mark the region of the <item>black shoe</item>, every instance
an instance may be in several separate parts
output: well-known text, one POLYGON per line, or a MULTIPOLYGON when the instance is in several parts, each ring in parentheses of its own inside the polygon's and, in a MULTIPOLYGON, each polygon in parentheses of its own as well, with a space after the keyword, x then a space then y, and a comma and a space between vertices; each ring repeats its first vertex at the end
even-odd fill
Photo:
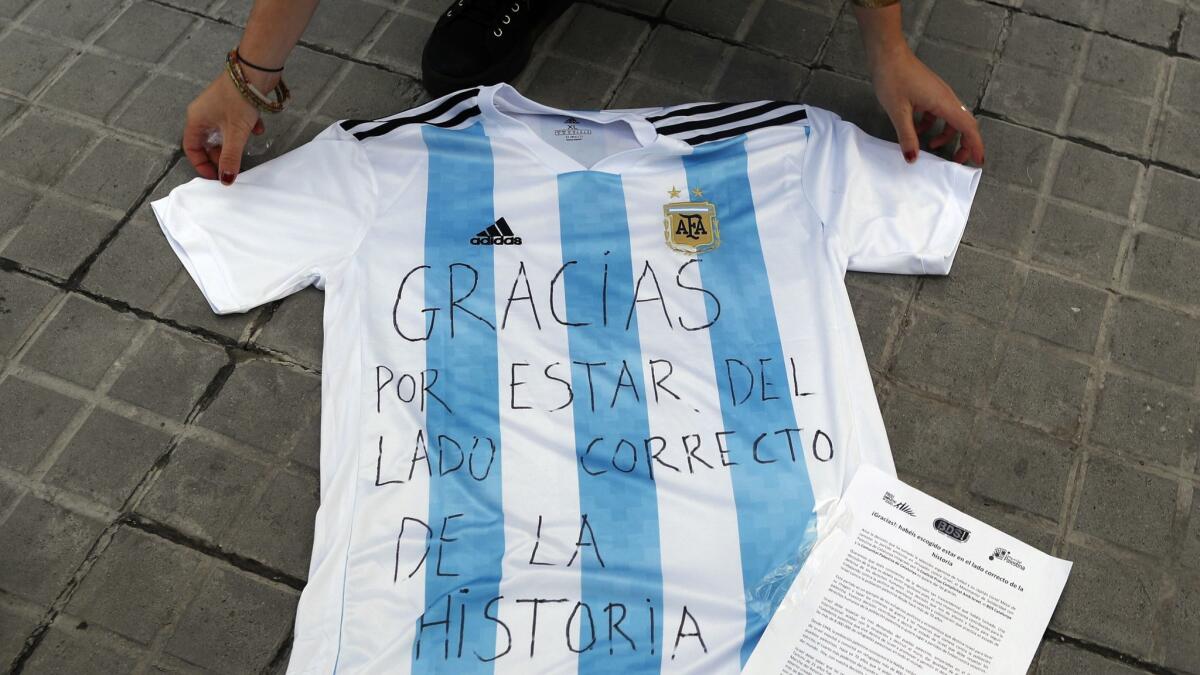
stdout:
POLYGON ((540 31, 561 14, 573 0, 456 0, 440 17, 425 45, 422 57, 423 85, 435 97, 471 86, 488 85, 511 80, 522 70, 528 61, 532 45, 540 31))

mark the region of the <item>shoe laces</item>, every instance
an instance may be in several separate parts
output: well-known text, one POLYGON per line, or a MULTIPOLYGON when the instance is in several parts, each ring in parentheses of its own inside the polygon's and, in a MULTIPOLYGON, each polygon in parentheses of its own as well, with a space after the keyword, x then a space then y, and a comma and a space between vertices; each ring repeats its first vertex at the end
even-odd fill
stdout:
POLYGON ((530 11, 530 0, 458 0, 445 12, 445 16, 452 20, 456 18, 470 21, 491 30, 493 37, 500 38, 504 36, 507 28, 515 19, 530 11))

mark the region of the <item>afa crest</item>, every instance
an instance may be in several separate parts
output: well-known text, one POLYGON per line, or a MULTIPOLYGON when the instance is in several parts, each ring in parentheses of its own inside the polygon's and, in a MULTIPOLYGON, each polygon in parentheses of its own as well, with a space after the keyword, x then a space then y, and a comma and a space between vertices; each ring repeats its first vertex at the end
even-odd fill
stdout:
POLYGON ((715 205, 708 201, 683 201, 664 204, 664 234, 667 245, 674 250, 691 255, 703 253, 713 250, 720 244, 719 223, 717 218, 715 205))

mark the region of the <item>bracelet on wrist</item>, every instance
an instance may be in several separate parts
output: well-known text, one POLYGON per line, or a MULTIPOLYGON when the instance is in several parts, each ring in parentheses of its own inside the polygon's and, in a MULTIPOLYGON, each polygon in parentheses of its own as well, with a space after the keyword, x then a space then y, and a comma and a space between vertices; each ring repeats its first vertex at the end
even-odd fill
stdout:
POLYGON ((245 59, 240 52, 240 48, 235 48, 233 51, 238 62, 242 65, 261 72, 270 73, 281 73, 284 69, 284 65, 277 68, 269 68, 257 65, 245 59))
POLYGON ((278 113, 282 111, 290 98, 290 92, 286 85, 281 77, 271 92, 273 99, 259 90, 246 79, 242 66, 242 61, 239 59, 236 48, 227 53, 226 64, 226 71, 234 85, 242 96, 262 112, 278 113))

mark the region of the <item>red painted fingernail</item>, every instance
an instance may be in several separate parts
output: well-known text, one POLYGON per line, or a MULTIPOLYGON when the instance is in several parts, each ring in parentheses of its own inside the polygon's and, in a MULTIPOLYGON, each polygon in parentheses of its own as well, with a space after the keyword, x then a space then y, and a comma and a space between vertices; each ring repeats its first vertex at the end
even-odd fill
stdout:
POLYGON ((230 185, 234 182, 235 174, 231 172, 222 172, 220 178, 221 183, 225 185, 230 185))
POLYGON ((911 163, 915 161, 917 157, 916 151, 905 151, 904 156, 905 160, 909 163, 911 163))

